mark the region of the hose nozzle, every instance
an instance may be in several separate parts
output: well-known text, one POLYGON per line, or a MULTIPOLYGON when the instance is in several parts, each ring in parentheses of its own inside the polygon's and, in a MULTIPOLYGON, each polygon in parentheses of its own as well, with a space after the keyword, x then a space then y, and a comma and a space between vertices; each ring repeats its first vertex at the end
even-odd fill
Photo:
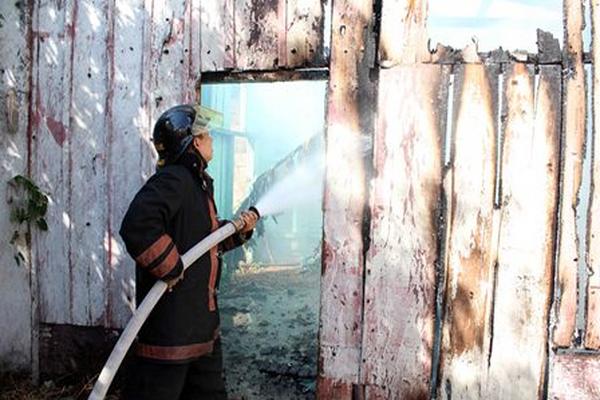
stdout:
MULTIPOLYGON (((238 218, 232 221, 232 223, 235 227, 237 232, 241 231, 244 227, 246 223, 245 222, 241 217, 238 218)), ((257 217, 257 219, 260 219, 260 214, 257 208, 253 206, 251 207, 250 207, 248 211, 254 213, 257 217)))

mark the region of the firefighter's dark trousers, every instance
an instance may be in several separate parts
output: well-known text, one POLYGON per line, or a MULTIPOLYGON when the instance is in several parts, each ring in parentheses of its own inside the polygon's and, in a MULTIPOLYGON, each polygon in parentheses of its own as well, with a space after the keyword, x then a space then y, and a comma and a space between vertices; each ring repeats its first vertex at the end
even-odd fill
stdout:
POLYGON ((138 358, 127 380, 124 392, 123 399, 130 400, 226 400, 227 396, 224 383, 221 344, 217 339, 213 353, 186 364, 162 364, 138 358))

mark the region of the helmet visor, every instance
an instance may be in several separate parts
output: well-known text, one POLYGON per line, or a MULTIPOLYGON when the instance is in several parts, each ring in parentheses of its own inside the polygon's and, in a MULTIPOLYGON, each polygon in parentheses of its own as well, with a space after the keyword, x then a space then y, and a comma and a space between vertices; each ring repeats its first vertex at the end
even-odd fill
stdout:
POLYGON ((194 108, 196 112, 196 116, 193 125, 192 131, 195 136, 203 133, 207 133, 209 129, 214 128, 223 127, 223 114, 219 112, 209 108, 199 105, 195 105, 194 108))

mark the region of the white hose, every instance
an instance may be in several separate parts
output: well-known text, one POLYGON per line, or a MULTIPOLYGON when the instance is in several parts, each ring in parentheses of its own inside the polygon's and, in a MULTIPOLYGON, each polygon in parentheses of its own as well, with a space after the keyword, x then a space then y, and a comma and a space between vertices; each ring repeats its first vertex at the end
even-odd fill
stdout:
MULTIPOLYGON (((123 359, 146 319, 159 300, 167 289, 167 284, 163 281, 158 280, 153 286, 135 312, 117 342, 100 374, 98 379, 88 399, 89 400, 103 400, 123 359)), ((236 232, 236 228, 233 223, 229 223, 212 233, 193 247, 181 257, 183 264, 185 270, 194 262, 213 247, 236 232)))

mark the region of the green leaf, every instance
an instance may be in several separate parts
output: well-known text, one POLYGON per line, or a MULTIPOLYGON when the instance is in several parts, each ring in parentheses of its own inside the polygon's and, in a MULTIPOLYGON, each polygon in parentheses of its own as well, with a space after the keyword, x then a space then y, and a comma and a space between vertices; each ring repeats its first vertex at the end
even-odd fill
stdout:
POLYGON ((48 226, 44 217, 46 215, 48 207, 48 196, 40 190, 38 186, 31 180, 29 178, 22 175, 17 175, 9 180, 9 183, 22 188, 25 192, 25 199, 26 203, 25 207, 16 206, 11 212, 11 220, 19 224, 24 222, 31 223, 35 222, 39 229, 44 231, 48 230, 48 226))

